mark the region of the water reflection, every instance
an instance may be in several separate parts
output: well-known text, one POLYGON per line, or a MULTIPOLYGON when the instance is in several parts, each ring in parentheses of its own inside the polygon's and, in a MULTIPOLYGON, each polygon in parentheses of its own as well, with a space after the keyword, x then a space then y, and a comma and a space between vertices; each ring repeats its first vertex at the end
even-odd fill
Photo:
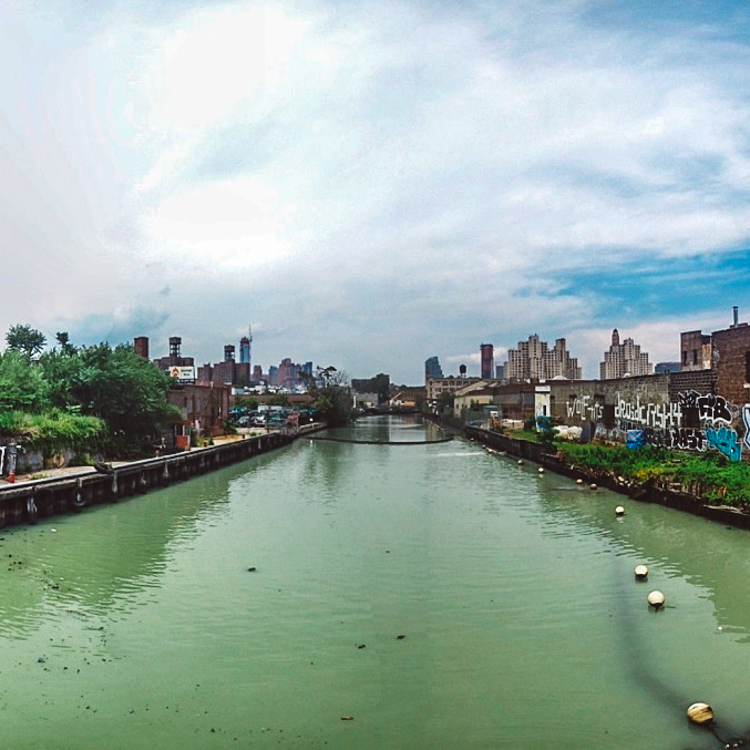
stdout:
POLYGON ((227 511, 229 481, 247 469, 235 466, 113 505, 97 506, 80 515, 70 515, 43 520, 37 527, 24 527, 7 530, 0 541, 0 556, 7 564, 0 567, 0 584, 4 593, 0 603, 0 634, 6 637, 24 637, 43 620, 65 610, 83 616, 99 616, 131 608, 149 589, 158 588, 168 566, 171 546, 177 542, 184 544, 199 533, 200 528, 216 523, 227 511))
POLYGON ((718 622, 726 629, 742 632, 745 641, 750 640, 750 590, 745 583, 750 572, 750 533, 678 511, 627 499, 623 496, 603 490, 591 492, 588 488, 570 491, 564 484, 565 479, 548 477, 539 484, 539 503, 543 511, 542 524, 545 534, 593 534, 611 541, 617 549, 641 560, 670 578, 679 578, 706 591, 704 597, 714 604, 718 622), (624 504, 627 513, 620 519, 614 515, 614 506, 624 504))
MULTIPOLYGON (((27 737, 27 707, 41 694, 63 696, 34 727, 36 747, 53 747, 51 726, 74 747, 313 747, 359 748, 602 747, 623 748, 708 747, 710 737, 687 726, 683 710, 695 699, 709 699, 728 735, 748 723, 744 697, 750 687, 745 671, 747 618, 732 632, 715 630, 729 590, 738 589, 735 618, 746 609, 744 536, 661 508, 631 503, 607 492, 578 492, 564 480, 480 451, 466 443, 394 447, 300 441, 280 451, 148 496, 13 533, 2 543, 3 565, 3 589, 0 620, 12 658, 22 664, 7 695, 3 738, 27 737), (51 649, 77 649, 78 683, 61 683, 62 664, 51 649), (668 607, 655 614, 644 602, 651 585, 666 591, 668 607), (635 583, 633 566, 645 561, 653 571, 647 584, 635 583), (71 724, 89 703, 101 712, 71 724), (101 654, 96 671, 84 662, 93 650, 101 654), (614 519, 614 505, 628 503, 624 519, 614 519), (123 743, 112 745, 113 725, 122 729, 123 743), (70 706, 73 684, 84 705, 70 706)), ((347 434, 367 439, 426 439, 414 422, 376 418, 347 434)))

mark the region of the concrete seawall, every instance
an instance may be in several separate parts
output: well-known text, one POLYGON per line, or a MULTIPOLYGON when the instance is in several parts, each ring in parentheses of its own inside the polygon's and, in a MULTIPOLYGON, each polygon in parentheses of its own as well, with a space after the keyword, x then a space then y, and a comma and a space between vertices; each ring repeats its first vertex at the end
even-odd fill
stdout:
POLYGON ((291 443, 297 438, 322 428, 320 424, 310 424, 295 433, 275 432, 203 448, 194 448, 189 451, 127 463, 112 468, 111 473, 102 473, 82 468, 81 472, 41 479, 29 480, 0 487, 0 527, 22 524, 35 524, 41 518, 72 512, 80 512, 90 506, 106 503, 113 503, 130 496, 141 494, 266 453, 291 443))

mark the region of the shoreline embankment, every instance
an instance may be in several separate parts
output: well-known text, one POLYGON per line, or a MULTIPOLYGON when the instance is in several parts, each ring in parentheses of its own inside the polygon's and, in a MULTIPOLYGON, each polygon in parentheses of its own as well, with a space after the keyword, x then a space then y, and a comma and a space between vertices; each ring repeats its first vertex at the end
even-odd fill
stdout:
POLYGON ((466 426, 459 428, 452 425, 442 425, 439 421, 430 419, 440 427, 444 426, 453 434, 462 434, 465 438, 480 443, 497 452, 536 463, 549 470, 576 480, 580 479, 590 486, 601 487, 623 494, 636 501, 653 503, 679 510, 742 529, 750 529, 750 513, 734 507, 711 505, 679 483, 660 484, 655 482, 638 483, 630 482, 612 472, 597 472, 565 462, 560 454, 546 452, 541 444, 481 428, 466 426))
POLYGON ((0 528, 14 525, 35 524, 42 518, 81 511, 90 506, 107 503, 114 503, 131 496, 139 495, 234 464, 288 445, 298 438, 324 428, 323 424, 315 423, 302 427, 294 433, 274 432, 142 460, 106 465, 104 472, 81 466, 79 472, 70 469, 45 478, 32 478, 0 486, 0 528))

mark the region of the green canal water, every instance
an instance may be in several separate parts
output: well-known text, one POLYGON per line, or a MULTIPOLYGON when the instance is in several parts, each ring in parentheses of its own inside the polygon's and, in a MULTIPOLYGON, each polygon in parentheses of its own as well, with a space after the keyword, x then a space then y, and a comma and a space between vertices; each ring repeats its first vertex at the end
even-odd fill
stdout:
MULTIPOLYGON (((722 738, 750 732, 750 534, 610 493, 579 488, 571 481, 460 441, 430 445, 368 445, 301 440, 286 449, 140 497, 4 532, 0 541, 0 746, 13 749, 270 748, 632 748, 637 750, 722 747, 707 730, 688 726, 684 709, 696 699, 712 703, 722 738), (653 587, 665 592, 668 607, 658 612, 648 609, 645 596, 653 587), (648 583, 636 583, 632 569, 641 562, 651 569, 648 583), (626 507, 625 517, 614 516, 618 503, 626 507)), ((376 418, 335 435, 370 440, 417 441, 441 437, 433 428, 407 419, 376 418)))

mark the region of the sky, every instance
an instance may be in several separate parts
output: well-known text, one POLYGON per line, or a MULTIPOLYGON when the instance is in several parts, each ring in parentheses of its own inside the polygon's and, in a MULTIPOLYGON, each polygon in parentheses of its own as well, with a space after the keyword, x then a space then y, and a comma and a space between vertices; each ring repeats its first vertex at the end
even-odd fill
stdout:
POLYGON ((727 328, 736 304, 741 322, 750 318, 750 10, 745 2, 522 0, 198 2, 191 0, 0 0, 0 332, 17 323, 40 329, 52 344, 57 331, 67 331, 73 344, 120 343, 148 335, 152 357, 167 355, 169 336, 182 336, 182 353, 200 364, 222 360, 224 344, 234 343, 253 326, 252 364, 275 365, 283 358, 335 367, 358 379, 386 371, 395 383, 422 384, 425 359, 437 354, 445 372, 479 375, 479 345, 492 342, 500 365, 507 350, 534 333, 550 343, 563 336, 587 377, 595 377, 614 328, 643 347, 653 362, 679 359, 679 332, 727 328))

